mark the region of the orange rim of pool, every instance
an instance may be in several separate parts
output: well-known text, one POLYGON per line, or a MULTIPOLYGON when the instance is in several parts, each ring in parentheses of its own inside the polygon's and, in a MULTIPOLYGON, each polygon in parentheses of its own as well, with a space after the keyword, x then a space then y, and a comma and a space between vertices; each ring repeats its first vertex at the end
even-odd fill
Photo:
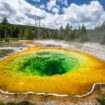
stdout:
POLYGON ((6 58, 0 61, 0 88, 1 90, 10 92, 19 93, 32 92, 37 93, 56 94, 63 95, 61 94, 71 95, 69 96, 78 95, 83 95, 87 93, 92 90, 93 84, 98 83, 104 83, 105 81, 105 61, 84 53, 67 49, 59 48, 29 48, 29 49, 13 54, 6 58))

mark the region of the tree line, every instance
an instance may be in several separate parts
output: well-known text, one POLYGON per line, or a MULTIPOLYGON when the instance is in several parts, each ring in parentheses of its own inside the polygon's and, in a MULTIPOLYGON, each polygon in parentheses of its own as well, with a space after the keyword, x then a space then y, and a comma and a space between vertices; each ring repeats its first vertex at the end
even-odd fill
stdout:
POLYGON ((0 26, 0 38, 11 38, 22 39, 20 40, 25 39, 53 39, 65 40, 70 41, 93 41, 97 39, 98 41, 99 39, 99 38, 103 40, 103 43, 105 39, 105 35, 103 31, 105 30, 105 23, 103 23, 103 25, 98 27, 93 30, 87 30, 85 26, 83 25, 77 29, 73 29, 73 27, 68 24, 67 24, 65 28, 62 26, 58 29, 53 29, 38 27, 27 25, 20 25, 10 24, 6 18, 5 18, 1 21, 0 26))
POLYGON ((56 29, 40 28, 28 25, 18 25, 10 24, 6 18, 4 18, 0 24, 0 38, 13 38, 28 39, 35 39, 33 38, 38 39, 57 39, 68 40, 72 40, 76 38, 77 37, 79 37, 86 32, 86 28, 87 27, 83 26, 81 28, 73 30, 73 28, 67 24, 67 25, 64 29, 61 25, 60 29, 56 29))

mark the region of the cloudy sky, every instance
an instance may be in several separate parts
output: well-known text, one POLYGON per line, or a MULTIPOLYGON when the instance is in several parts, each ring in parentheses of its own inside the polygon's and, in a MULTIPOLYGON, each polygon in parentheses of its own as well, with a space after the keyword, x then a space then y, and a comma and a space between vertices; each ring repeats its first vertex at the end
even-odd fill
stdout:
POLYGON ((14 24, 29 24, 34 25, 35 23, 35 18, 40 17, 41 21, 41 26, 43 27, 54 28, 58 28, 62 25, 64 28, 67 23, 68 23, 74 27, 74 28, 78 28, 80 26, 84 24, 88 29, 92 29, 97 26, 101 25, 105 20, 105 0, 0 0, 0 22, 4 16, 5 17, 8 18, 9 22, 13 23, 14 24))

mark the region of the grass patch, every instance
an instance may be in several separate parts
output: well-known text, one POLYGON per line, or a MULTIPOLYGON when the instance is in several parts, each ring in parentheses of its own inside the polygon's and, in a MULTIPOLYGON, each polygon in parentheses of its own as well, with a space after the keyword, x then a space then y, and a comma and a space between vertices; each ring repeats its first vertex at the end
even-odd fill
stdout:
POLYGON ((105 98, 98 98, 97 100, 99 104, 100 102, 100 105, 105 105, 105 98))

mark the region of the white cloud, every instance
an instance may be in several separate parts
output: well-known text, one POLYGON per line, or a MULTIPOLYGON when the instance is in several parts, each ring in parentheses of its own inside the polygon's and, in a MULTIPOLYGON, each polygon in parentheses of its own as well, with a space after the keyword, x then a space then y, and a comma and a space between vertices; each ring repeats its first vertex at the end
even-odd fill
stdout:
POLYGON ((52 9, 52 12, 58 14, 59 13, 59 9, 55 7, 55 8, 52 9))
POLYGON ((16 23, 21 24, 22 24, 26 23, 29 18, 32 20, 36 17, 39 17, 44 18, 46 14, 46 12, 40 9, 35 7, 36 6, 33 6, 25 1, 26 0, 14 0, 14 3, 13 0, 6 1, 2 0, 0 0, 0 16, 7 17, 10 21, 10 22, 18 24, 16 23))
POLYGON ((50 10, 56 6, 56 0, 51 0, 47 3, 47 7, 49 11, 50 10))
POLYGON ((45 5, 43 4, 41 4, 40 7, 41 9, 45 9, 45 5))
POLYGON ((82 25, 83 24, 88 28, 93 28, 101 24, 105 21, 105 12, 101 4, 97 1, 93 1, 89 4, 77 5, 72 3, 69 7, 65 8, 63 8, 63 14, 59 14, 59 9, 54 0, 51 0, 52 2, 49 7, 53 8, 52 9, 52 12, 56 14, 53 14, 45 11, 43 8, 45 8, 46 7, 41 8, 40 6, 39 8, 34 6, 33 6, 24 0, 5 0, 0 0, 0 20, 3 17, 7 17, 8 19, 11 23, 20 24, 27 24, 27 23, 30 19, 31 24, 34 25, 34 21, 35 17, 39 17, 42 18, 41 22, 41 26, 45 27, 54 28, 59 28, 61 25, 64 26, 68 23, 74 27, 77 27, 82 25))
POLYGON ((101 21, 105 21, 105 19, 103 20, 101 20, 102 16, 105 15, 105 12, 101 4, 97 1, 92 1, 91 3, 87 5, 85 3, 84 5, 80 5, 80 6, 75 4, 71 4, 68 8, 64 8, 64 13, 66 18, 66 22, 67 21, 71 24, 75 24, 73 25, 77 24, 81 25, 83 24, 87 26, 87 28, 93 28, 99 25, 100 23, 101 25, 101 21))

